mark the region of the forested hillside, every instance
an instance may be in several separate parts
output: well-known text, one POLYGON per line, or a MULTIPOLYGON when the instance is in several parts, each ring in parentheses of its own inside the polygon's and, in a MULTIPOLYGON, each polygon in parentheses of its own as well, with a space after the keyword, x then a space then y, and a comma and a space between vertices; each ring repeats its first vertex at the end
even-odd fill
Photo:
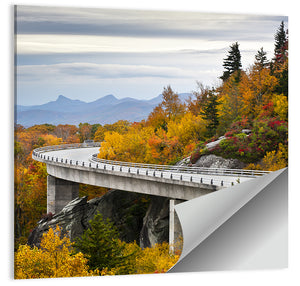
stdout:
POLYGON ((282 23, 275 36, 275 45, 273 58, 269 61, 266 53, 262 47, 257 51, 253 65, 244 70, 241 63, 242 55, 240 54, 238 42, 232 44, 223 63, 224 71, 220 78, 223 82, 218 86, 208 87, 198 82, 198 87, 187 102, 181 102, 176 92, 169 85, 163 89, 163 101, 153 109, 147 120, 120 126, 120 129, 107 132, 102 126, 95 132, 95 138, 100 141, 104 141, 100 150, 99 157, 107 159, 162 164, 172 164, 185 157, 191 155, 191 163, 195 162, 201 155, 212 153, 227 158, 235 158, 249 164, 248 168, 274 170, 286 166, 287 162, 288 101, 288 36, 282 23), (206 144, 215 140, 221 136, 226 136, 215 148, 211 149, 206 148, 206 144), (249 134, 245 134, 242 130, 248 130, 249 134))
MULTIPOLYGON (((215 154, 222 157, 238 159, 246 164, 248 169, 276 170, 287 166, 288 162, 288 33, 282 22, 275 34, 274 55, 267 55, 263 47, 259 47, 251 66, 243 69, 242 64, 243 55, 239 52, 239 43, 235 42, 229 48, 223 62, 224 72, 220 76, 221 82, 218 86, 208 87, 197 81, 197 88, 189 99, 183 103, 171 86, 164 87, 162 92, 163 100, 152 111, 147 119, 139 122, 119 121, 106 125, 82 123, 78 126, 65 124, 56 126, 49 124, 37 125, 27 128, 20 125, 15 126, 15 226, 16 278, 101 275, 135 273, 165 272, 179 258, 168 254, 168 245, 160 245, 152 249, 142 250, 135 243, 126 244, 115 238, 111 247, 119 253, 115 255, 128 258, 106 267, 97 267, 97 259, 94 265, 88 254, 84 252, 86 246, 84 239, 75 248, 67 238, 54 240, 55 235, 53 231, 45 236, 43 242, 45 247, 41 249, 31 249, 26 244, 29 234, 36 224, 46 213, 47 188, 46 183, 46 165, 31 159, 31 153, 34 148, 51 145, 82 142, 87 139, 103 142, 99 154, 100 158, 123 161, 163 164, 173 164, 183 158, 190 156, 191 163, 196 162, 203 154, 215 154), (61 252, 61 267, 69 264, 71 268, 58 271, 53 268, 56 262, 52 260, 51 254, 61 252), (209 149, 205 144, 217 140, 220 136, 224 136, 220 143, 209 149), (38 256, 41 264, 50 265, 47 269, 42 267, 38 268, 33 258, 38 256), (160 257, 154 264, 153 257, 160 257), (59 247, 66 244, 66 248, 59 247), (74 250, 77 254, 73 255, 74 250)), ((84 185, 80 185, 80 196, 88 195, 89 199, 104 194, 106 189, 84 185)), ((95 232, 104 223, 99 216, 95 223, 95 232)), ((111 231, 112 226, 107 222, 111 231)))

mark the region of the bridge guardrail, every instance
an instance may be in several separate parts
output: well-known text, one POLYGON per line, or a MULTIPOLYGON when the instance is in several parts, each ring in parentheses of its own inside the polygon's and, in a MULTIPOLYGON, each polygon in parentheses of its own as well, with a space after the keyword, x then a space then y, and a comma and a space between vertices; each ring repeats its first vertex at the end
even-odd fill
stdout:
POLYGON ((92 143, 87 143, 89 144, 83 143, 74 143, 68 144, 54 145, 37 148, 32 151, 36 153, 43 152, 52 151, 68 149, 85 148, 95 147, 99 147, 101 146, 101 142, 94 142, 92 143))
POLYGON ((269 173, 269 171, 235 169, 217 168, 194 167, 186 166, 162 165, 136 163, 117 161, 101 159, 97 158, 97 154, 92 155, 92 162, 86 161, 70 160, 63 158, 56 157, 43 154, 49 151, 80 148, 100 147, 101 143, 99 142, 95 142, 87 146, 82 143, 67 144, 48 146, 34 149, 32 155, 33 159, 39 160, 39 158, 45 160, 69 165, 80 166, 88 168, 109 170, 158 177, 169 179, 187 181, 205 184, 212 184, 222 186, 232 186, 239 182, 235 182, 215 179, 209 179, 198 175, 207 175, 232 176, 257 177, 269 173))
POLYGON ((264 175, 270 172, 269 171, 253 170, 237 169, 215 168, 199 167, 187 166, 165 165, 146 164, 142 163, 133 163, 129 162, 117 161, 102 159, 98 158, 96 153, 92 155, 92 160, 95 162, 107 164, 113 164, 123 166, 133 167, 140 168, 148 168, 158 170, 168 171, 181 173, 185 172, 199 174, 221 175, 228 176, 236 175, 248 177, 255 177, 264 175))

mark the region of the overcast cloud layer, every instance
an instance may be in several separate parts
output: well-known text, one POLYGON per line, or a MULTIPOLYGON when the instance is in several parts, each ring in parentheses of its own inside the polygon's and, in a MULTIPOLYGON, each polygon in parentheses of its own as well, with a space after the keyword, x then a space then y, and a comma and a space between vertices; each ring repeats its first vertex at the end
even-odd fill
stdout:
POLYGON ((39 104, 56 99, 59 94, 75 99, 80 99, 88 102, 111 93, 120 98, 129 96, 137 98, 152 98, 162 92, 164 86, 169 85, 177 92, 190 92, 196 88, 196 80, 208 85, 215 85, 222 72, 222 63, 231 43, 239 41, 243 68, 247 68, 254 60, 254 55, 262 46, 268 53, 268 58, 272 58, 274 46, 274 35, 282 20, 287 24, 287 17, 277 16, 217 14, 186 12, 173 12, 97 9, 83 9, 54 7, 17 6, 16 11, 17 103, 25 105, 39 104))

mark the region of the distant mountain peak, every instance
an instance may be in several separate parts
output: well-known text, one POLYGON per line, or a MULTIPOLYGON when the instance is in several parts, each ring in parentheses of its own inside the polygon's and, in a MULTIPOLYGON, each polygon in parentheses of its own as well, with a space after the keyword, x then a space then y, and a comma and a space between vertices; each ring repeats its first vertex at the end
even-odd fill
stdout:
POLYGON ((72 100, 62 95, 59 95, 56 101, 66 101, 67 100, 69 101, 72 100))
MULTIPOLYGON (((27 106, 17 106, 17 122, 27 127, 39 124, 47 123, 56 125, 61 124, 74 124, 78 125, 81 122, 87 122, 91 124, 97 123, 104 124, 110 124, 122 119, 123 120, 127 120, 132 122, 146 119, 155 106, 162 102, 162 96, 161 94, 149 100, 134 99, 130 97, 119 99, 112 94, 108 94, 92 102, 86 102, 76 99, 71 99, 63 95, 59 95, 56 100, 41 105, 27 106)), ((190 94, 186 93, 184 94, 179 94, 181 100, 186 99, 190 94)))
POLYGON ((104 96, 94 101, 89 103, 90 104, 114 104, 119 102, 119 98, 118 100, 114 95, 110 94, 105 96, 104 96))
POLYGON ((102 97, 102 99, 105 98, 110 99, 108 98, 113 99, 117 99, 113 94, 109 94, 107 95, 102 97))

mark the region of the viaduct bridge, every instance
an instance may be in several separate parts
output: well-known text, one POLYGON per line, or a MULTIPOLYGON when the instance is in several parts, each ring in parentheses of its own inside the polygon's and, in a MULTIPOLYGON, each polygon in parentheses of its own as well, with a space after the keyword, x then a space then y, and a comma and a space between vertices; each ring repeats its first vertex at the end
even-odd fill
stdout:
POLYGON ((179 202, 189 200, 242 182, 269 173, 265 171, 210 168, 179 166, 159 165, 123 162, 117 161, 105 160, 97 158, 100 146, 100 142, 90 142, 86 143, 69 144, 49 146, 35 149, 32 154, 33 159, 47 164, 47 212, 57 213, 72 200, 78 197, 80 183, 120 190, 165 197, 170 198, 170 222, 169 237, 170 243, 174 243, 174 220, 176 220, 174 210, 174 205, 179 202))

